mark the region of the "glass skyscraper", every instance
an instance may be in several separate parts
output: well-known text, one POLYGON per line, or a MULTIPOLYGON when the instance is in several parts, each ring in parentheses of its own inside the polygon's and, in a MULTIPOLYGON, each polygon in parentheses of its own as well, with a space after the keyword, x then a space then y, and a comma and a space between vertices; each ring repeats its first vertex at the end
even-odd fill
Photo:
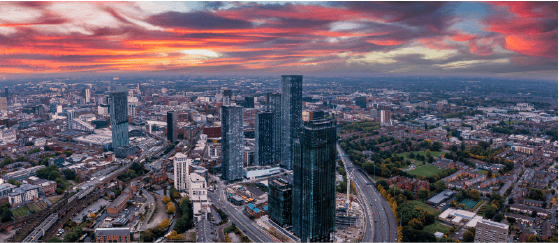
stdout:
POLYGON ((293 146, 293 213, 292 217, 294 233, 300 238, 302 242, 329 242, 331 238, 331 234, 335 229, 336 191, 335 177, 336 165, 336 121, 323 119, 306 122, 302 129, 301 138, 295 140, 293 146))
POLYGON ((272 135, 273 145, 273 161, 276 163, 281 161, 281 153, 283 144, 281 134, 281 121, 282 117, 281 108, 281 94, 279 93, 273 94, 271 93, 267 95, 268 111, 274 113, 274 117, 272 126, 273 131, 272 135))
POLYGON ((167 137, 169 141, 174 142, 178 140, 177 123, 177 112, 175 111, 168 111, 167 114, 167 137))
POLYGON ((287 175, 277 178, 269 178, 268 183, 269 192, 268 193, 268 213, 271 220, 272 220, 282 227, 287 225, 291 225, 292 220, 292 175, 287 175))
POLYGON ((256 113, 255 120, 255 163, 258 165, 270 165, 274 164, 274 146, 273 135, 274 113, 270 112, 260 112, 256 113))
POLYGON ((243 176, 243 139, 244 135, 243 130, 243 114, 241 106, 231 105, 221 107, 221 120, 222 124, 221 131, 222 141, 221 139, 222 147, 222 179, 229 181, 240 180, 243 176))
POLYGON ((115 92, 111 92, 109 96, 110 102, 110 121, 112 129, 112 141, 113 149, 123 146, 129 145, 128 126, 128 101, 127 97, 128 93, 126 87, 118 87, 115 92))
POLYGON ((292 160, 293 156, 292 145, 295 140, 299 138, 303 121, 302 118, 302 75, 282 75, 282 93, 281 97, 282 103, 281 102, 282 122, 281 126, 282 132, 282 140, 283 148, 282 146, 281 166, 289 170, 293 169, 293 164, 292 160))

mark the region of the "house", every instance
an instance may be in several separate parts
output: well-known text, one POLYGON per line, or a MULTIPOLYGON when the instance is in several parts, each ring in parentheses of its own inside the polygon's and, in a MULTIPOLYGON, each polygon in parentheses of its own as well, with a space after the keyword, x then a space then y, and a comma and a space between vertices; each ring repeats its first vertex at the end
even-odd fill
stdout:
POLYGON ((409 178, 401 176, 394 176, 394 177, 387 179, 387 181, 390 185, 394 185, 398 188, 402 190, 408 190, 413 192, 417 198, 419 190, 424 189, 428 191, 430 190, 430 184, 429 182, 425 180, 421 180, 413 178, 409 178))
POLYGON ((526 205, 518 204, 513 204, 511 205, 510 206, 510 210, 513 211, 520 212, 528 214, 532 214, 532 212, 536 211, 538 216, 543 217, 541 218, 546 218, 549 216, 549 212, 548 211, 544 209, 526 205))

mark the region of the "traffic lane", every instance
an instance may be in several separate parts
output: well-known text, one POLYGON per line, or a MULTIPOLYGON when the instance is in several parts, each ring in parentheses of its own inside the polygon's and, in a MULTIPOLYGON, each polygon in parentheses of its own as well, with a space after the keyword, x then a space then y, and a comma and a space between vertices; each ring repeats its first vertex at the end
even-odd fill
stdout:
POLYGON ((373 210, 373 224, 375 228, 374 233, 374 241, 376 242, 380 242, 384 241, 385 237, 383 233, 384 230, 382 226, 381 216, 382 210, 374 199, 375 198, 371 195, 370 188, 367 188, 366 182, 360 172, 358 172, 356 177, 359 181, 359 184, 364 185, 365 191, 365 193, 363 193, 373 210))
MULTIPOLYGON (((382 204, 382 198, 380 198, 376 192, 375 188, 371 184, 371 188, 367 188, 367 193, 373 203, 373 204, 376 209, 376 213, 375 215, 377 220, 376 227, 380 230, 376 230, 379 232, 379 241, 390 241, 388 234, 390 230, 390 226, 387 221, 388 217, 388 214, 382 204)), ((366 181, 365 176, 359 173, 361 181, 366 181)))
POLYGON ((374 222, 370 222, 373 221, 373 211, 371 207, 372 205, 368 198, 363 196, 364 194, 363 189, 361 185, 362 184, 357 182, 355 183, 359 193, 359 195, 364 205, 363 206, 365 214, 365 230, 364 234, 363 241, 368 242, 372 241, 371 240, 371 234, 375 235, 374 234, 374 230, 373 226, 374 222))
POLYGON ((265 235, 261 233, 254 233, 250 228, 245 225, 249 225, 256 228, 251 222, 248 222, 248 219, 244 218, 244 216, 239 214, 238 212, 226 203, 215 200, 216 195, 211 194, 207 194, 210 198, 214 203, 214 204, 218 206, 227 212, 230 217, 231 215, 231 220, 248 236, 251 240, 259 242, 270 242, 274 240, 265 235))

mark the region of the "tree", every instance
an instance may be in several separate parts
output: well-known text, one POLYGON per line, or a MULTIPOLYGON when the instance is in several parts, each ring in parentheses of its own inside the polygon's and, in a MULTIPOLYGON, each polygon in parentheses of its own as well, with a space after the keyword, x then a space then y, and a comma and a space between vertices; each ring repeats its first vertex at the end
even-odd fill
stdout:
POLYGON ((163 199, 162 199, 165 204, 167 204, 172 200, 167 196, 163 196, 163 199))
POLYGON ((8 180, 8 184, 9 183, 18 187, 22 184, 21 183, 12 178, 8 180))
POLYGON ((428 148, 425 152, 426 157, 432 157, 432 153, 428 148))
POLYGON ((487 177, 488 179, 492 179, 493 175, 492 171, 490 170, 488 170, 487 177))
POLYGON ((514 204, 515 202, 513 198, 511 198, 513 197, 509 198, 509 202, 507 203, 511 204, 514 204))
POLYGON ((537 215, 537 211, 532 211, 531 216, 532 217, 534 217, 534 219, 537 215))
POLYGON ((181 232, 181 233, 186 231, 188 229, 188 225, 187 218, 186 220, 183 216, 176 221, 176 222, 173 228, 174 231, 181 232))
POLYGON ((444 181, 440 180, 433 184, 433 185, 437 193, 438 193, 444 190, 445 188, 446 190, 446 185, 444 181))
POLYGON ((469 194, 470 195, 470 199, 471 198, 475 201, 479 200, 480 196, 481 198, 481 193, 479 191, 475 190, 471 190, 469 194))
POLYGON ((452 200, 450 204, 451 207, 456 207, 457 205, 456 201, 454 200, 452 200))
POLYGON ((55 236, 55 237, 50 238, 45 241, 47 242, 62 242, 62 240, 60 238, 55 236))
POLYGON ((181 234, 178 234, 177 231, 172 231, 172 233, 166 238, 173 240, 183 240, 184 238, 185 237, 181 234))
POLYGON ((378 183, 386 190, 390 187, 389 186, 386 180, 380 180, 378 183))
POLYGON ((488 219, 490 219, 494 217, 495 213, 496 213, 498 208, 493 205, 492 205, 488 207, 487 208, 484 212, 484 217, 488 219))
POLYGON ((537 237, 534 235, 530 235, 527 240, 527 242, 537 242, 537 237))
POLYGON ((408 224, 409 225, 413 228, 417 230, 422 230, 423 228, 423 223, 417 218, 415 218, 411 220, 408 224))
POLYGON ((423 200, 427 199, 429 195, 429 192, 425 189, 420 189, 418 193, 418 196, 423 200))
POLYGON ((496 216, 495 214, 494 221, 499 222, 503 220, 504 216, 503 214, 497 214, 496 216))
POLYGON ((8 209, 3 211, 2 214, 2 222, 7 222, 12 220, 13 214, 9 208, 8 209))
POLYGON ((475 238, 475 228, 473 227, 471 227, 464 233, 463 238, 463 242, 473 242, 475 238))
POLYGON ((76 172, 72 170, 66 169, 68 170, 64 170, 63 173, 66 179, 68 180, 72 180, 76 179, 76 172))
POLYGON ((159 225, 164 229, 168 227, 169 227, 170 223, 171 222, 167 219, 163 219, 159 225))
POLYGON ((409 200, 413 200, 415 196, 414 195, 412 191, 408 190, 404 190, 404 196, 409 200))
POLYGON ((167 205, 167 213, 170 214, 174 214, 175 212, 175 207, 172 202, 169 202, 167 205))

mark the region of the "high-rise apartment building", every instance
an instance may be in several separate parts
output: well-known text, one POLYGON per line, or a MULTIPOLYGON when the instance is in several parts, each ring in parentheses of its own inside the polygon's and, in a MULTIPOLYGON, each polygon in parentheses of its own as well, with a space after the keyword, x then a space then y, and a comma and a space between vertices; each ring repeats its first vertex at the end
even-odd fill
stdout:
POLYGON ((254 159, 256 165, 270 165, 274 164, 274 146, 273 135, 274 113, 270 112, 260 112, 256 113, 255 120, 255 155, 254 159))
POLYGON ((475 228, 475 237, 474 242, 507 242, 507 240, 509 229, 509 225, 500 223, 484 219, 480 219, 475 228))
POLYGON ((366 103, 367 105, 366 98, 367 97, 357 97, 353 100, 355 101, 355 105, 360 107, 364 109, 366 108, 366 103))
POLYGON ((66 111, 67 115, 67 128, 68 130, 72 130, 73 129, 72 124, 73 126, 73 121, 76 117, 76 111, 74 110, 68 110, 66 111))
POLYGON ((281 153, 283 144, 281 138, 282 140, 281 133, 281 119, 282 115, 281 110, 281 93, 276 93, 274 94, 267 94, 267 106, 268 104, 267 110, 274 113, 274 117, 272 126, 273 154, 273 159, 275 163, 281 161, 281 153))
POLYGON ((228 89, 224 90, 223 89, 223 94, 224 98, 226 96, 230 98, 232 97, 232 90, 228 89))
POLYGON ((255 98, 253 97, 245 97, 246 108, 254 108, 255 106, 255 98))
POLYGON ((281 177, 269 178, 268 183, 269 187, 268 198, 268 214, 271 220, 272 220, 282 227, 287 225, 291 225, 292 220, 292 183, 293 183, 291 175, 286 175, 281 177))
POLYGON ((129 145, 128 126, 128 98, 127 100, 128 93, 125 87, 118 87, 115 92, 111 92, 109 96, 110 104, 110 120, 112 132, 112 141, 113 149, 123 146, 129 145))
POLYGON ((167 114, 167 137, 169 141, 174 142, 178 140, 178 135, 177 128, 178 130, 177 123, 177 112, 175 111, 168 111, 167 114))
POLYGON ((185 154, 181 153, 177 153, 174 158, 173 163, 174 169, 173 174, 174 172, 174 186, 176 190, 183 192, 188 192, 189 190, 189 167, 193 159, 189 159, 185 154))
POLYGON ((244 138, 243 129, 243 114, 241 106, 231 105, 227 106, 222 106, 221 111, 221 120, 222 124, 221 131, 222 141, 221 139, 222 147, 222 178, 228 181, 240 180, 243 176, 243 136, 244 138))
POLYGON ((301 137, 295 140, 293 146, 293 211, 292 220, 294 233, 300 238, 302 242, 329 242, 331 238, 331 234, 335 229, 336 189, 335 177, 336 169, 336 121, 323 119, 306 122, 302 129, 301 137))
POLYGON ((388 124, 390 123, 391 115, 391 111, 389 110, 381 110, 380 116, 381 124, 388 124))
POLYGON ((302 75, 282 75, 282 93, 281 97, 282 101, 282 109, 281 107, 282 115, 281 124, 282 133, 282 147, 281 166, 289 170, 293 169, 293 164, 292 160, 293 156, 293 151, 292 146, 294 141, 298 139, 303 125, 302 110, 302 81, 303 79, 302 75))

